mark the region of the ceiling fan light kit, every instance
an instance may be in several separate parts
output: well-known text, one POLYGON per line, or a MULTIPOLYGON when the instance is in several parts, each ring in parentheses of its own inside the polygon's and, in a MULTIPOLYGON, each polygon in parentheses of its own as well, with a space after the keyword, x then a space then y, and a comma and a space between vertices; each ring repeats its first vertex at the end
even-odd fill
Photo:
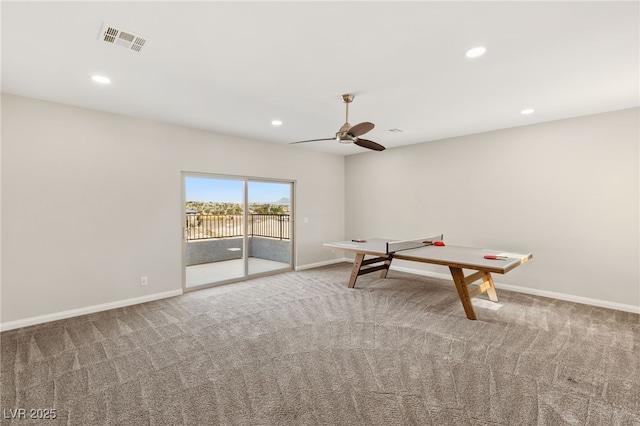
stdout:
POLYGON ((342 99, 346 106, 346 112, 345 123, 340 128, 333 138, 327 138, 307 140, 295 142, 291 143, 294 144, 330 140, 335 140, 340 143, 346 144, 353 143, 361 147, 377 151, 381 151, 385 149, 385 147, 375 142, 358 137, 372 130, 376 126, 372 123, 368 122, 364 122, 351 126, 348 120, 349 116, 349 104, 354 100, 355 94, 343 94, 342 99))

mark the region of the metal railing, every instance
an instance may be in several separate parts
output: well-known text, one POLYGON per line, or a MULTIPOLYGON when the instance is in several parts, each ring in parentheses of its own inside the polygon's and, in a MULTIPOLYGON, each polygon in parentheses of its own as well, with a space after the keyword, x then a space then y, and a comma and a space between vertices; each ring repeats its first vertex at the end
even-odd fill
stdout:
MULTIPOLYGON (((218 238, 226 238, 239 237, 243 236, 243 215, 208 215, 186 214, 186 224, 185 237, 187 241, 218 238)), ((247 214, 248 224, 248 236, 256 236, 274 238, 281 240, 286 240, 290 239, 290 215, 286 214, 247 214)))

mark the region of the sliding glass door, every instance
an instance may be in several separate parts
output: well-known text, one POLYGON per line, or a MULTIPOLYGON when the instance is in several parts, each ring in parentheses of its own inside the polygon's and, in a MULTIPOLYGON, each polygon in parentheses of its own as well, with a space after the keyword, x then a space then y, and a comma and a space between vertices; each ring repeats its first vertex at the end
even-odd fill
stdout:
POLYGON ((292 215, 293 182, 272 181, 249 178, 185 173, 183 177, 184 199, 183 249, 184 257, 184 289, 190 289, 239 280, 253 276, 291 269, 293 264, 292 215))

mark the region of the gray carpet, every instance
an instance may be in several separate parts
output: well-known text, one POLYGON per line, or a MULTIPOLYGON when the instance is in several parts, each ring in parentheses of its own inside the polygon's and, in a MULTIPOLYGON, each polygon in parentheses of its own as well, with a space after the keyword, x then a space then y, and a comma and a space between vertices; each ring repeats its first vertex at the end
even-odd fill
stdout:
POLYGON ((195 292, 172 298, 1 333, 1 424, 102 425, 608 425, 640 425, 640 321, 638 315, 499 290, 501 309, 476 308, 479 321, 467 321, 452 282, 390 271, 388 279, 379 279, 373 274, 359 278, 357 290, 346 289, 350 266, 346 264, 306 271, 292 272, 195 292), (7 419, 15 408, 56 410, 56 420, 44 421, 7 419))

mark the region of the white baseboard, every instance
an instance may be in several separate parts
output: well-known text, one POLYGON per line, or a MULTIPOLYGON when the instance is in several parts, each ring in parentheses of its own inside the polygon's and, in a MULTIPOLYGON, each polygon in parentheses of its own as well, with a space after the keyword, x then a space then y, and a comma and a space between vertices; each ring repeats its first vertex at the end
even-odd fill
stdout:
POLYGON ((0 323, 0 331, 5 331, 24 327, 83 315, 113 309, 143 303, 166 298, 178 296, 183 294, 182 288, 180 289, 133 298, 70 310, 18 320, 4 323, 0 323))
POLYGON ((554 292, 511 285, 495 283, 496 288, 500 289, 545 297, 550 298, 567 301, 600 307, 637 314, 640 314, 640 306, 629 305, 620 303, 589 298, 580 296, 554 292))
MULTIPOLYGON (((540 296, 555 299, 606 308, 616 310, 638 314, 640 314, 640 306, 629 305, 596 299, 544 290, 536 289, 500 283, 493 281, 497 289, 502 289, 515 292, 540 296)), ((403 267, 398 267, 391 265, 390 269, 413 274, 443 279, 452 280, 452 275, 403 267)))
POLYGON ((295 270, 298 271, 320 267, 345 262, 349 262, 353 263, 353 259, 343 258, 338 258, 340 259, 335 259, 311 264, 303 265, 296 266, 295 270))

